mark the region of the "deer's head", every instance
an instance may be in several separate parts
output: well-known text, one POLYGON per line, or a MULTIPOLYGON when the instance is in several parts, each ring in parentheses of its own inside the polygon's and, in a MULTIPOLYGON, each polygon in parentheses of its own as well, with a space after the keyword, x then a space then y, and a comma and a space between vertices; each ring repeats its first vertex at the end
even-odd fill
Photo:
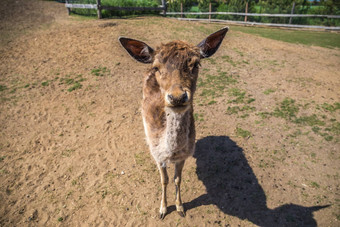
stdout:
POLYGON ((154 76, 155 83, 158 85, 164 99, 164 105, 169 108, 177 112, 181 112, 187 110, 191 105, 196 86, 200 63, 201 59, 210 57, 215 53, 221 44, 228 30, 228 26, 209 36, 197 45, 196 46, 180 41, 175 41, 163 44, 155 50, 145 43, 137 40, 121 37, 118 39, 122 45, 133 58, 140 62, 147 64, 152 64, 152 73, 150 75, 154 76))

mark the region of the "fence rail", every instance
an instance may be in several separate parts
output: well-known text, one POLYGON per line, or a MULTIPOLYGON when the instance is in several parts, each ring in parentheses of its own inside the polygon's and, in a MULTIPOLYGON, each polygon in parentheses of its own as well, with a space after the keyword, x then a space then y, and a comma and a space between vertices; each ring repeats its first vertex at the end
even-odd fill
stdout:
POLYGON ((340 15, 325 15, 305 14, 267 14, 249 13, 245 13, 227 12, 168 12, 165 14, 170 15, 230 15, 249 16, 255 16, 274 17, 312 17, 331 18, 340 18, 340 15))
POLYGON ((249 25, 256 25, 276 27, 298 28, 317 29, 322 29, 329 30, 340 31, 340 27, 321 26, 309 25, 298 25, 292 24, 292 18, 301 17, 327 18, 328 19, 340 19, 340 15, 328 15, 306 14, 294 14, 295 4, 294 0, 291 11, 291 14, 270 14, 248 13, 248 3, 246 3, 245 13, 231 12, 212 12, 211 2, 209 5, 209 12, 183 12, 183 3, 181 3, 181 12, 167 12, 166 15, 180 15, 179 20, 196 21, 220 22, 229 23, 249 25), (252 22, 248 21, 248 17, 284 17, 289 18, 289 24, 262 23, 258 22, 252 22), (236 21, 217 19, 212 19, 211 16, 213 15, 229 15, 244 16, 244 21, 236 21), (188 18, 184 18, 184 15, 208 15, 210 19, 188 18))
POLYGON ((66 3, 65 6, 67 8, 73 8, 88 9, 97 9, 97 5, 95 4, 74 4, 66 3))
POLYGON ((73 4, 68 2, 70 1, 65 0, 66 4, 65 5, 70 14, 72 8, 87 9, 93 9, 97 10, 98 19, 102 19, 102 15, 101 11, 104 10, 117 11, 121 10, 128 11, 145 11, 149 10, 156 11, 162 11, 161 14, 165 15, 180 15, 180 20, 197 21, 222 22, 241 24, 252 25, 257 25, 279 27, 301 28, 316 29, 320 29, 340 31, 340 27, 317 26, 311 25, 297 25, 291 24, 292 18, 297 17, 308 17, 321 18, 336 19, 340 19, 340 15, 328 15, 306 14, 293 14, 295 5, 293 3, 291 14, 270 14, 248 13, 248 9, 247 4, 245 13, 229 12, 211 12, 212 7, 210 2, 209 8, 209 12, 183 12, 183 6, 181 2, 181 12, 167 12, 166 0, 162 0, 162 4, 158 7, 128 7, 110 6, 102 5, 100 0, 96 0, 96 4, 73 4), (280 24, 268 23, 252 22, 248 21, 247 17, 290 17, 289 24, 280 24), (212 19, 210 15, 230 15, 243 16, 245 17, 244 21, 236 21, 217 19, 212 19), (184 15, 208 15, 209 19, 188 18, 184 18, 183 19, 184 15))
POLYGON ((70 9, 74 8, 83 9, 96 9, 97 11, 98 18, 101 19, 102 17, 101 10, 109 10, 113 11, 117 10, 132 11, 145 11, 149 10, 154 11, 164 11, 162 12, 165 16, 167 8, 165 0, 162 0, 162 5, 158 7, 128 7, 110 6, 102 5, 101 2, 101 0, 96 0, 96 3, 98 4, 76 4, 70 3, 68 2, 70 1, 66 0, 65 6, 68 10, 69 15, 70 13, 70 9))
POLYGON ((322 29, 332 31, 340 31, 340 27, 332 27, 322 26, 304 25, 284 24, 263 23, 256 22, 252 22, 246 21, 248 22, 240 21, 225 20, 219 19, 206 19, 188 18, 177 18, 178 20, 189 21, 195 21, 210 22, 229 23, 235 24, 252 25, 256 25, 272 27, 278 27, 297 28, 316 29, 322 29))

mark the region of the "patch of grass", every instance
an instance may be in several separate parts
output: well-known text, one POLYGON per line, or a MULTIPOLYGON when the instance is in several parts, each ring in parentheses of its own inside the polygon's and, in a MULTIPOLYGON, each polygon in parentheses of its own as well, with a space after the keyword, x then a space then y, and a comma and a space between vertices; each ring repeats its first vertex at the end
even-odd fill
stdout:
POLYGON ((234 99, 227 102, 229 103, 244 103, 244 99, 246 94, 246 92, 239 90, 241 89, 235 88, 231 88, 230 90, 229 88, 229 92, 228 90, 230 96, 233 97, 237 97, 234 99))
POLYGON ((200 95, 201 96, 210 96, 214 97, 216 93, 217 92, 213 89, 203 89, 203 90, 200 95))
POLYGON ((102 76, 100 77, 108 75, 110 72, 110 70, 105 67, 100 66, 91 70, 91 74, 95 75, 96 76, 102 76))
POLYGON ((263 168, 274 167, 274 163, 266 160, 261 159, 259 165, 257 165, 261 168, 263 168))
POLYGON ((236 52, 242 57, 244 56, 244 53, 237 49, 238 48, 234 48, 232 49, 236 52))
POLYGON ((320 185, 316 182, 313 181, 310 183, 311 187, 316 188, 320 188, 320 185))
POLYGON ((145 158, 144 153, 137 153, 139 154, 135 154, 134 157, 135 161, 137 165, 144 165, 146 161, 146 156, 145 158))
POLYGON ((202 76, 198 78, 197 87, 199 88, 203 88, 203 89, 199 95, 203 98, 199 99, 199 101, 209 105, 213 104, 216 102, 215 98, 217 97, 221 97, 223 94, 226 88, 230 85, 238 83, 238 82, 236 78, 238 77, 234 75, 229 75, 225 72, 224 72, 219 69, 216 75, 210 74, 202 75, 202 76))
MULTIPOLYGON (((263 119, 271 117, 276 117, 285 119, 290 122, 296 124, 300 127, 305 126, 310 126, 312 132, 321 136, 327 141, 333 141, 334 137, 340 135, 340 123, 334 118, 329 119, 328 115, 317 115, 318 112, 314 113, 310 115, 305 115, 299 116, 299 110, 301 106, 305 110, 309 109, 310 112, 313 107, 311 102, 304 105, 297 104, 295 100, 290 98, 285 98, 283 101, 277 104, 278 105, 273 112, 263 112, 255 114, 263 119)), ((324 109, 332 114, 337 109, 336 104, 332 105, 326 104, 328 105, 323 105, 324 109)), ((297 137, 298 135, 308 135, 310 131, 308 130, 302 134, 301 129, 299 129, 289 136, 293 137, 297 137), (295 134, 300 130, 301 134, 295 134)), ((320 105, 315 109, 321 111, 320 105)))
POLYGON ((231 57, 226 55, 227 56, 221 56, 223 57, 221 58, 230 64, 235 67, 237 64, 237 63, 233 61, 231 57))
POLYGON ((268 95, 275 92, 277 90, 273 89, 268 89, 263 92, 265 95, 268 95))
POLYGON ((208 60, 210 64, 214 64, 213 65, 217 64, 215 59, 213 58, 206 58, 206 60, 208 60))
POLYGON ((194 113, 194 117, 195 121, 204 121, 204 117, 203 119, 204 115, 202 113, 198 114, 200 113, 194 113))
POLYGON ((236 114, 240 112, 249 111, 255 111, 256 109, 257 108, 247 105, 245 105, 241 107, 239 106, 228 107, 226 113, 229 115, 236 114))
POLYGON ((274 109, 273 116, 280 117, 289 120, 296 118, 296 115, 299 111, 299 107, 295 104, 295 100, 294 100, 290 98, 285 98, 280 104, 280 106, 274 109))
POLYGON ((325 130, 330 132, 336 135, 340 135, 340 122, 333 122, 330 128, 326 128, 325 130))
POLYGON ((62 156, 65 157, 70 157, 75 151, 76 150, 69 149, 67 150, 62 152, 62 156))
POLYGON ((78 83, 80 82, 75 82, 71 87, 66 90, 70 92, 71 92, 78 89, 82 88, 82 84, 78 83))
POLYGON ((0 84, 0 92, 4 91, 8 89, 7 86, 3 85, 0 84))
POLYGON ((60 217, 57 219, 59 223, 60 222, 61 222, 65 219, 62 217, 60 217))
POLYGON ((211 105, 216 103, 216 101, 214 100, 211 101, 207 103, 207 105, 211 105))
POLYGON ((49 85, 49 81, 45 81, 40 84, 43 86, 48 86, 49 85))
POLYGON ((241 90, 238 88, 232 88, 228 90, 229 96, 234 97, 234 99, 228 101, 228 103, 237 103, 235 104, 245 103, 249 104, 255 101, 255 99, 253 98, 249 98, 252 96, 250 95, 246 95, 246 92, 241 90))
POLYGON ((300 124, 312 126, 324 126, 325 124, 325 122, 318 119, 318 117, 314 114, 310 116, 304 116, 300 117, 293 121, 296 122, 294 123, 300 124))
POLYGON ((332 104, 325 103, 321 105, 322 109, 324 109, 326 111, 330 112, 334 112, 340 109, 340 103, 337 102, 332 105, 332 104))
POLYGON ((75 90, 83 88, 81 82, 85 81, 86 79, 81 76, 83 75, 80 74, 76 76, 68 75, 66 75, 65 78, 61 78, 59 79, 60 83, 59 83, 60 85, 64 84, 69 86, 67 90, 69 92, 71 92, 75 90))
POLYGON ((250 132, 239 127, 237 127, 236 130, 236 135, 243 138, 247 138, 251 137, 251 132, 250 132))
POLYGON ((232 26, 232 30, 246 33, 250 34, 259 35, 259 36, 272 39, 291 43, 295 43, 307 45, 312 46, 312 45, 330 48, 336 48, 334 47, 340 48, 340 34, 338 33, 323 32, 307 31, 303 31, 289 30, 269 28, 265 28, 255 27, 257 28, 238 26, 232 26))
POLYGON ((1 156, 0 158, 0 162, 4 160, 6 157, 7 156, 1 156))

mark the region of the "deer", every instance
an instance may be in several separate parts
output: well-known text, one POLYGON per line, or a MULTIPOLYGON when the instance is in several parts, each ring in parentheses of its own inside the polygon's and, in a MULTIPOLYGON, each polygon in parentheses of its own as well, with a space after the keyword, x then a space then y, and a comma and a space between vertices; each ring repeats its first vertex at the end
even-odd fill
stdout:
POLYGON ((184 218, 185 212, 181 198, 180 189, 183 168, 185 161, 188 157, 192 156, 195 150, 195 139, 196 135, 193 108, 193 101, 200 66, 200 60, 212 56, 219 48, 229 28, 224 27, 201 41, 197 46, 193 45, 183 41, 173 41, 161 45, 154 49, 145 43, 141 41, 124 37, 119 37, 119 41, 122 46, 130 56, 139 62, 146 64, 151 64, 143 79, 142 117, 146 139, 150 152, 156 163, 160 174, 162 191, 161 202, 159 212, 159 218, 163 220, 167 213, 167 199, 166 192, 169 179, 167 172, 167 164, 172 162, 175 166, 174 182, 176 189, 176 209, 178 214, 184 218))

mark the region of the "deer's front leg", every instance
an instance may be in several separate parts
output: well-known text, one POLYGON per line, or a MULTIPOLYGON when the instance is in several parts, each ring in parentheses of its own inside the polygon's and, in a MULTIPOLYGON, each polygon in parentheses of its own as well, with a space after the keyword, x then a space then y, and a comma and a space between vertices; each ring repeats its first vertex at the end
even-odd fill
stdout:
POLYGON ((165 215, 166 217, 167 209, 167 202, 166 191, 168 183, 168 177, 167 173, 166 166, 164 166, 160 164, 158 164, 158 166, 161 178, 162 190, 162 196, 160 208, 160 219, 164 219, 165 215))
POLYGON ((175 164, 175 175, 174 179, 176 187, 176 209, 179 215, 183 217, 185 216, 184 208, 181 200, 180 189, 181 180, 182 174, 182 170, 185 162, 184 160, 175 164))

